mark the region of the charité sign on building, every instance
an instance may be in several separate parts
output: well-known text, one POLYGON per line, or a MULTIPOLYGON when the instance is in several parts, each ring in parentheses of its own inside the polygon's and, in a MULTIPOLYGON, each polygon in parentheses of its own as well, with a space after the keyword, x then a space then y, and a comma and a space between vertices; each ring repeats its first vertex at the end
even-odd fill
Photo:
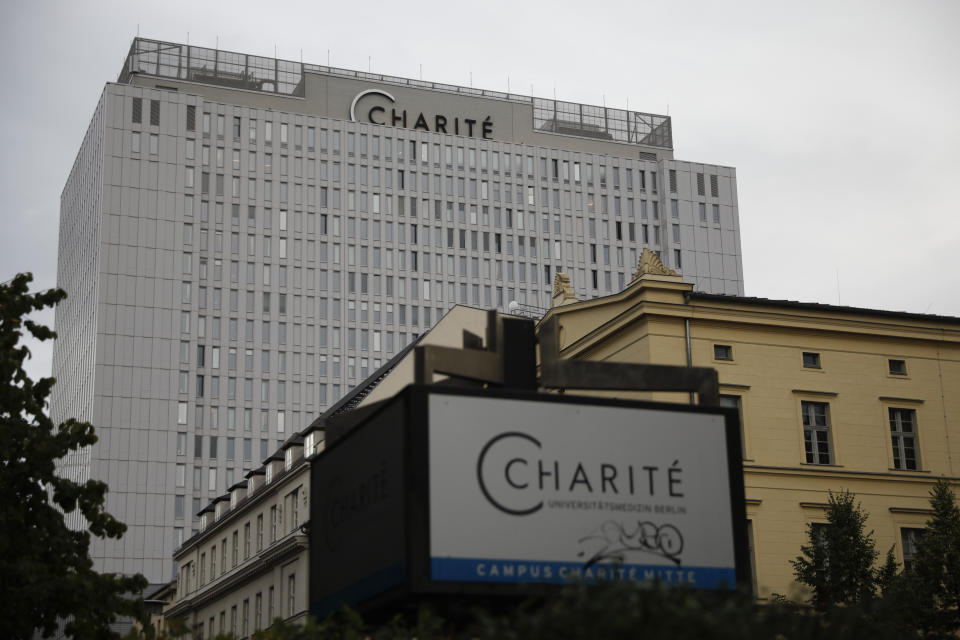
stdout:
POLYGON ((489 114, 482 117, 450 116, 446 114, 428 113, 421 111, 409 111, 401 105, 398 107, 396 98, 390 93, 382 89, 374 88, 360 91, 353 99, 350 105, 350 117, 351 121, 406 128, 431 132, 489 139, 493 136, 494 126, 492 118, 489 114))
POLYGON ((311 613, 319 617, 346 604, 367 610, 403 599, 461 594, 522 596, 573 580, 653 580, 717 590, 750 583, 737 412, 726 408, 614 400, 532 392, 475 390, 413 385, 374 408, 329 445, 311 471, 312 494, 319 502, 311 535, 311 613))

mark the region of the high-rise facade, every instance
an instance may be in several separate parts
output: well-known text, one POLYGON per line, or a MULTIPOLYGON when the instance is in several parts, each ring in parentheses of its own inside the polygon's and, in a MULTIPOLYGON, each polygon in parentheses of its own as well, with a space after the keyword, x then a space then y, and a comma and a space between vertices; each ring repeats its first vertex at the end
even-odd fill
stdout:
POLYGON ((194 515, 293 434, 432 324, 455 303, 506 310, 513 301, 534 311, 549 308, 553 276, 570 273, 578 297, 592 298, 625 288, 642 249, 648 247, 703 292, 743 294, 735 169, 674 160, 670 117, 371 74, 136 38, 117 82, 106 85, 61 198, 58 282, 70 295, 57 309, 52 412, 56 420, 72 416, 92 421, 101 440, 68 460, 60 471, 78 479, 97 478, 109 483, 108 510, 129 525, 121 541, 93 541, 92 555, 102 571, 143 572, 152 583, 172 578, 172 550, 197 527, 194 515))

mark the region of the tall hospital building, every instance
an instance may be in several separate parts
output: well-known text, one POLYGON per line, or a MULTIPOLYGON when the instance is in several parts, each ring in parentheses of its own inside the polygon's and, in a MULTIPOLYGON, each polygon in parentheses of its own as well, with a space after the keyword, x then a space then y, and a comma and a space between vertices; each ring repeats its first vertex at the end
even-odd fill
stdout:
POLYGON ((198 525, 195 514, 334 402, 436 322, 453 305, 546 310, 556 272, 568 273, 581 300, 617 292, 629 284, 642 248, 650 248, 701 292, 743 295, 735 169, 674 160, 670 117, 414 80, 136 38, 116 82, 105 86, 61 197, 58 283, 70 296, 56 310, 53 417, 86 419, 95 425, 100 442, 69 459, 60 472, 76 479, 99 478, 110 485, 106 508, 129 526, 121 541, 94 541, 91 551, 98 570, 144 573, 153 584, 173 578, 172 552, 198 525))

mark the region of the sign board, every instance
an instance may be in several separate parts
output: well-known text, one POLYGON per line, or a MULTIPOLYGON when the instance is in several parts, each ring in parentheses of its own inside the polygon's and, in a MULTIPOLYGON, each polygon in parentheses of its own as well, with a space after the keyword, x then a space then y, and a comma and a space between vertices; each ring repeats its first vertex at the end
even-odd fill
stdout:
POLYGON ((640 408, 434 394, 429 400, 430 536, 431 578, 440 581, 520 583, 563 583, 575 578, 654 579, 709 589, 737 583, 724 415, 640 408))
POLYGON ((750 583, 738 417, 735 409, 614 400, 594 397, 410 385, 392 399, 358 413, 350 430, 313 461, 313 499, 321 504, 311 510, 311 613, 319 617, 345 603, 364 609, 407 597, 475 594, 524 596, 574 579, 652 581, 711 589, 750 583))

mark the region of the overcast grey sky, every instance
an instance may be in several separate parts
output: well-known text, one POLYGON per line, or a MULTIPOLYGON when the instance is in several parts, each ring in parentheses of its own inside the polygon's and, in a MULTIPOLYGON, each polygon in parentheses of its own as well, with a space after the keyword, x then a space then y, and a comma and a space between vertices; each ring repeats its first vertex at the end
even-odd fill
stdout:
MULTIPOLYGON (((672 115, 676 159, 736 166, 746 295, 960 316, 960 1, 646 2, 487 1, 483 2, 248 2, 244 1, 70 2, 8 2, 0 14, 0 54, 5 62, 0 121, 2 134, 0 282, 20 271, 33 271, 37 287, 55 286, 58 239, 59 196, 105 81, 115 81, 134 35, 177 41, 224 49, 273 56, 325 64, 329 53, 333 65, 417 78, 453 83, 491 88, 526 93, 590 103, 672 115)), ((29 369, 34 376, 50 374, 50 348, 39 346, 29 369)))

